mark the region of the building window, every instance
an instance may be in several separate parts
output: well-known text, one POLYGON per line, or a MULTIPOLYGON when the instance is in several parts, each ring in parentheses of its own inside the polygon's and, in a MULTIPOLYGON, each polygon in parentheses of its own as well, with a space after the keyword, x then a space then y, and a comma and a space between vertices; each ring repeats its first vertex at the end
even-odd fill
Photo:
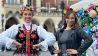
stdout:
POLYGON ((17 4, 20 4, 20 0, 17 0, 17 4))
POLYGON ((20 0, 6 0, 6 3, 11 4, 20 4, 20 0))
POLYGON ((12 4, 16 3, 14 1, 16 0, 10 0, 10 3, 12 4))
POLYGON ((10 0, 6 0, 6 3, 10 2, 8 1, 10 0))
POLYGON ((80 1, 82 0, 78 0, 78 2, 80 1))
POLYGON ((10 4, 10 0, 8 0, 8 4, 10 4))

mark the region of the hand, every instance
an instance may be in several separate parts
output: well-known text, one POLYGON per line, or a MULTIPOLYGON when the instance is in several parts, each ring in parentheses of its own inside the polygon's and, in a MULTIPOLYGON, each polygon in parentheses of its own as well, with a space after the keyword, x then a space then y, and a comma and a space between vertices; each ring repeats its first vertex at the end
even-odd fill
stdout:
POLYGON ((55 54, 57 54, 61 52, 61 50, 59 49, 57 49, 52 52, 55 54))
POLYGON ((40 44, 35 44, 34 46, 33 44, 33 49, 38 49, 40 46, 40 44))
POLYGON ((18 47, 21 48, 22 46, 22 44, 16 41, 12 42, 18 47))
POLYGON ((73 54, 78 54, 78 51, 74 49, 68 49, 67 48, 66 53, 70 55, 73 54))

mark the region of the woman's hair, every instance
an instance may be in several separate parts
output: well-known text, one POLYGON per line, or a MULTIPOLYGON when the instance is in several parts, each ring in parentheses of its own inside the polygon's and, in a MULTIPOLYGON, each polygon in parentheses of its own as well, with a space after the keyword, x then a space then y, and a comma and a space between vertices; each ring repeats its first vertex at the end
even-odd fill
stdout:
POLYGON ((32 6, 28 5, 24 6, 23 5, 20 9, 20 15, 22 15, 24 11, 28 10, 32 12, 32 16, 33 14, 33 10, 32 6))
POLYGON ((14 16, 13 16, 9 18, 8 19, 5 24, 5 30, 12 26, 14 24, 19 24, 19 23, 18 19, 14 16))
POLYGON ((52 19, 50 18, 49 18, 44 22, 43 26, 45 30, 49 32, 53 32, 54 34, 55 30, 55 25, 52 19))
POLYGON ((81 26, 79 25, 76 12, 75 12, 72 10, 68 10, 66 14, 65 14, 63 18, 64 22, 64 28, 66 28, 67 24, 65 20, 64 19, 68 18, 71 13, 72 15, 72 12, 75 18, 75 23, 71 26, 77 27, 81 26))
POLYGON ((34 18, 31 20, 32 24, 40 25, 38 24, 40 24, 38 20, 36 19, 38 18, 34 18))

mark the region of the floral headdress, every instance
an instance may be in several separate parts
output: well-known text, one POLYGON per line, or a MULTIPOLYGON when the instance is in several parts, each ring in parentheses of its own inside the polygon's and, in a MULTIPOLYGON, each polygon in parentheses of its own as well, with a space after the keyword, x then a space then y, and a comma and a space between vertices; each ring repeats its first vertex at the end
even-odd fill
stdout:
POLYGON ((71 8, 67 7, 69 8, 67 8, 64 10, 64 14, 65 14, 69 11, 77 12, 75 11, 71 8))
POLYGON ((27 6, 22 6, 20 9, 20 14, 22 15, 25 10, 30 10, 33 14, 33 10, 34 10, 32 6, 26 5, 27 6))

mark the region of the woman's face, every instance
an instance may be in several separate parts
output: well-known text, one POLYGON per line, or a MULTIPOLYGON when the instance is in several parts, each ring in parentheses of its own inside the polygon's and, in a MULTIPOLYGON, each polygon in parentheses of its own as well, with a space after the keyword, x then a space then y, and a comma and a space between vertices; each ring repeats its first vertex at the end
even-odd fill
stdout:
POLYGON ((31 21, 32 17, 32 12, 29 10, 25 10, 22 15, 22 17, 26 23, 29 23, 31 21))
POLYGON ((73 13, 72 13, 66 18, 65 19, 65 20, 68 26, 72 26, 75 22, 75 17, 73 13))

